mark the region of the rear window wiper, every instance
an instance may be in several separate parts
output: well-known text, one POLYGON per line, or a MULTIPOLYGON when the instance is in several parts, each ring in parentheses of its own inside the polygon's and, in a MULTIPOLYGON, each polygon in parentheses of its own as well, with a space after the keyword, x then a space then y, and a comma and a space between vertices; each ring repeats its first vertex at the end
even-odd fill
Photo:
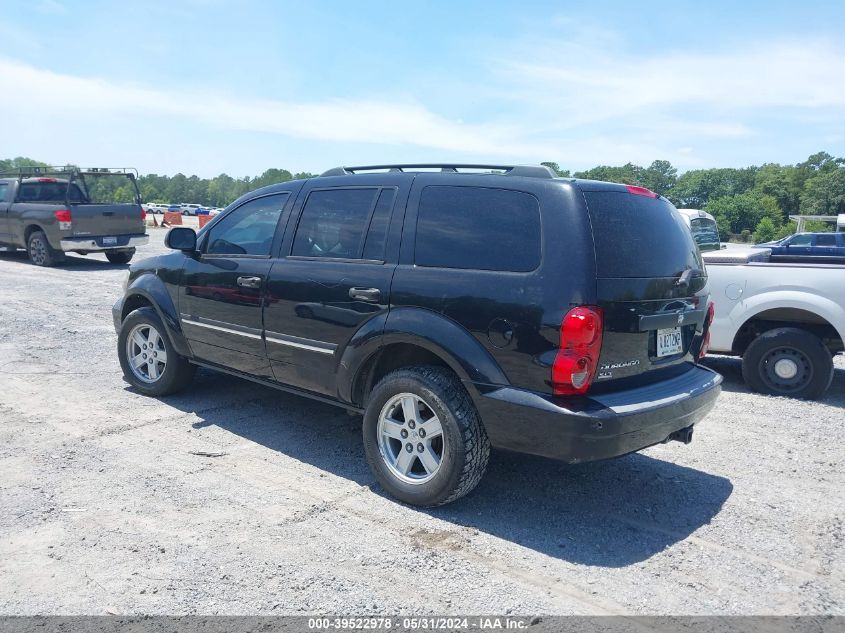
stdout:
POLYGON ((675 286, 680 288, 683 287, 688 287, 691 279, 696 271, 692 268, 688 268, 683 271, 675 282, 675 286))

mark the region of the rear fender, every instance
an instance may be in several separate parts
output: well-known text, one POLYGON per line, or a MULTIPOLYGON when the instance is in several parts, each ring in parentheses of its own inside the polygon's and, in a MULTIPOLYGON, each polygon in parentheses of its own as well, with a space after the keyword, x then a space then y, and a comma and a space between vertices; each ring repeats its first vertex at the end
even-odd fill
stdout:
POLYGON ((845 340, 845 310, 834 301, 821 295, 795 290, 784 290, 772 292, 766 292, 743 301, 738 301, 720 323, 722 327, 714 341, 718 346, 713 349, 720 351, 729 351, 737 334, 744 325, 761 313, 776 309, 794 309, 818 315, 832 325, 842 339, 845 340))
POLYGON ((372 356, 388 345, 399 343, 412 344, 432 352, 447 364, 459 377, 473 396, 478 394, 478 384, 503 385, 510 384, 502 370, 483 345, 461 326, 441 314, 428 310, 416 308, 393 308, 387 315, 370 320, 355 335, 345 349, 338 368, 338 394, 343 401, 352 402, 352 390, 359 373, 372 356))

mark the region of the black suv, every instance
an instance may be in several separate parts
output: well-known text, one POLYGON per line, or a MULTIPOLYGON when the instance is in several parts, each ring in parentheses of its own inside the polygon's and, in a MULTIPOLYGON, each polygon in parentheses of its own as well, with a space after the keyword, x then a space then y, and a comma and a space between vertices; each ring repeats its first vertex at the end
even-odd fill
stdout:
POLYGON ((545 166, 392 165, 333 169, 318 177, 265 187, 240 198, 201 230, 172 228, 165 243, 177 252, 133 264, 124 297, 113 307, 120 362, 127 380, 140 392, 158 397, 187 387, 198 364, 363 413, 363 440, 370 467, 383 487, 403 501, 423 505, 445 504, 473 490, 485 470, 491 446, 561 459, 571 463, 615 457, 669 440, 691 441, 692 427, 713 407, 722 377, 696 363, 705 354, 711 315, 703 263, 685 222, 666 199, 640 187, 555 177, 545 166))

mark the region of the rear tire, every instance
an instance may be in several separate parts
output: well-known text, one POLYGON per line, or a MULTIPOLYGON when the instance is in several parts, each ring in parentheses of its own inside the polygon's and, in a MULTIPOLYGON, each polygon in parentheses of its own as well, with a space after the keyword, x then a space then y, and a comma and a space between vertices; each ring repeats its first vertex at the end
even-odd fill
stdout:
POLYGON ((816 399, 824 395, 832 381, 834 370, 831 354, 819 337, 805 330, 797 328, 777 328, 763 333, 751 342, 743 355, 742 372, 746 384, 755 391, 766 394, 804 399, 816 399))
POLYGON ((50 267, 65 261, 65 256, 63 252, 57 251, 51 247, 44 232, 39 230, 32 232, 27 241, 27 253, 30 260, 34 265, 45 267, 50 267))
POLYGON ((425 366, 397 370, 384 377, 371 392, 364 417, 363 431, 365 451, 370 468, 381 486, 393 496, 407 503, 420 506, 437 506, 456 500, 473 490, 482 478, 489 459, 490 443, 477 411, 462 384, 453 373, 442 367, 425 366))
POLYGON ((134 247, 126 250, 105 252, 105 255, 108 261, 113 264, 127 264, 133 257, 136 251, 134 247))
POLYGON ((131 312, 122 323, 118 339, 118 357, 126 380, 138 391, 148 396, 163 396, 183 390, 190 384, 197 368, 174 350, 161 320, 153 307, 142 307, 131 312))

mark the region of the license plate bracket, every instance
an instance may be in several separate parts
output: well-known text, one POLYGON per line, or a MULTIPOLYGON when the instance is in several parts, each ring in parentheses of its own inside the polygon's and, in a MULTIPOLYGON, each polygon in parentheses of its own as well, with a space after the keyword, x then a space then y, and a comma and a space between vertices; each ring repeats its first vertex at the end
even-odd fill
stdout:
POLYGON ((656 332, 657 347, 656 348, 658 358, 675 355, 683 352, 683 338, 682 331, 680 327, 658 329, 656 332))

